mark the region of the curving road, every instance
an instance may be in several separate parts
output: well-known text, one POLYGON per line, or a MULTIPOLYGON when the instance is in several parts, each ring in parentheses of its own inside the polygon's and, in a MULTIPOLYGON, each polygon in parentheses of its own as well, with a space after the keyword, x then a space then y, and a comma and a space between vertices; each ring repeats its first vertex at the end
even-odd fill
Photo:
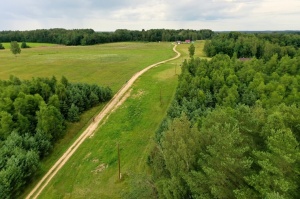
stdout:
POLYGON ((50 181, 63 166, 69 159, 83 142, 87 138, 92 135, 92 134, 96 129, 101 121, 115 108, 125 94, 136 80, 140 76, 151 68, 159 65, 176 59, 182 55, 176 50, 177 45, 174 45, 173 50, 177 55, 173 58, 156 63, 149 66, 140 71, 133 75, 131 79, 118 91, 110 101, 95 118, 94 120, 86 129, 81 135, 68 149, 54 165, 50 169, 28 195, 25 199, 37 198, 50 181))

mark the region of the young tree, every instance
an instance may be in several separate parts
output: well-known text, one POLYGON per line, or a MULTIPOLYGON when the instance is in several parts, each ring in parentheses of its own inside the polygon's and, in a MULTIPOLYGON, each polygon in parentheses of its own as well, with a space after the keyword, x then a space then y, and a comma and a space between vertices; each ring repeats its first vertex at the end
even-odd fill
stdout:
POLYGON ((21 48, 31 48, 26 44, 27 43, 23 41, 21 45, 21 48))
POLYGON ((192 43, 188 49, 189 51, 189 56, 192 57, 194 56, 195 51, 195 47, 192 43))
POLYGON ((21 50, 19 44, 18 45, 17 41, 12 41, 11 44, 11 50, 14 55, 22 53, 21 52, 21 50))

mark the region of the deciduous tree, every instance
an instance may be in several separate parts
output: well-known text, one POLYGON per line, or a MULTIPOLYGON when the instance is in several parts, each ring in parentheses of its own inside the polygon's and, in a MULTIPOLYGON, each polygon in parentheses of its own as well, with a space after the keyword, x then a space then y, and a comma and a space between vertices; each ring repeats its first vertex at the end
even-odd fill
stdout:
POLYGON ((15 55, 20 54, 21 53, 21 49, 18 43, 16 42, 18 41, 12 41, 11 44, 11 52, 15 55))

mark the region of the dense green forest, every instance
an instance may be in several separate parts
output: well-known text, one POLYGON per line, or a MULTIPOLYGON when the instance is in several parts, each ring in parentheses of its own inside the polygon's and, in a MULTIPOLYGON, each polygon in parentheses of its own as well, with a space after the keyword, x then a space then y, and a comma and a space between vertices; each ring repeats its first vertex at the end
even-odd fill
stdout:
MULTIPOLYGON (((153 177, 159 198, 300 198, 300 124, 300 56, 296 39, 291 43, 286 44, 287 40, 282 41, 277 33, 271 39, 264 36, 243 35, 238 33, 236 38, 229 39, 230 33, 217 35, 207 44, 206 49, 222 46, 223 50, 217 49, 212 55, 219 53, 210 60, 194 58, 184 62, 182 68, 182 73, 179 77, 179 83, 174 101, 171 106, 165 119, 156 134, 156 145, 149 157, 149 163, 153 171, 153 177), (273 53, 269 58, 265 51, 260 54, 245 54, 237 48, 242 40, 248 44, 241 46, 257 47, 252 40, 281 48, 290 47, 296 51, 293 55, 273 53), (246 61, 238 59, 237 56, 253 57, 246 61)), ((283 38, 295 37, 288 35, 283 38)))
POLYGON ((100 103, 111 99, 112 95, 111 89, 107 87, 103 87, 81 83, 70 83, 64 76, 58 82, 55 77, 50 78, 34 78, 31 80, 26 80, 22 81, 16 77, 11 76, 9 80, 4 81, 0 81, 0 198, 14 198, 21 192, 24 185, 32 179, 39 169, 39 164, 40 160, 49 154, 55 142, 64 135, 66 128, 66 122, 74 122, 79 120, 82 112, 100 103))
POLYGON ((28 42, 51 43, 67 45, 90 45, 104 43, 127 41, 146 41, 151 42, 184 40, 188 39, 193 40, 197 40, 210 39, 214 33, 212 31, 207 29, 199 30, 186 30, 156 29, 144 30, 140 31, 136 30, 119 29, 113 32, 96 32, 91 29, 77 29, 73 30, 59 29, 38 29, 40 30, 20 31, 0 31, 0 42, 23 41, 28 42))
POLYGON ((286 55, 293 57, 296 55, 297 51, 300 47, 300 36, 299 32, 291 33, 258 33, 254 34, 235 32, 230 32, 228 33, 224 33, 214 34, 211 40, 207 41, 205 45, 204 51, 206 52, 207 56, 211 57, 217 54, 221 53, 229 55, 231 57, 233 56, 250 58, 251 57, 262 58, 265 60, 269 60, 274 54, 278 54, 278 58, 284 57, 286 55))

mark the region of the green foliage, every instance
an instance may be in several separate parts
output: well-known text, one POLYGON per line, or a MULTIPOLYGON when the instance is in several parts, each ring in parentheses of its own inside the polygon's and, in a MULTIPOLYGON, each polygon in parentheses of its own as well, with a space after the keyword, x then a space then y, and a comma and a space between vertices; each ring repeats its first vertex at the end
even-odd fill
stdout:
POLYGON ((21 50, 19 44, 18 45, 17 41, 12 41, 11 44, 11 48, 10 49, 11 51, 14 55, 22 53, 21 52, 21 50))
POLYGON ((195 47, 192 43, 188 49, 189 51, 189 56, 192 57, 194 56, 195 52, 195 47))
POLYGON ((80 120, 79 113, 79 109, 76 105, 72 104, 68 112, 68 113, 67 117, 69 121, 74 122, 76 122, 80 120))
POLYGON ((27 45, 26 42, 22 42, 21 47, 22 48, 29 48, 31 47, 27 45))
POLYGON ((5 48, 1 42, 0 44, 0 50, 6 49, 5 48))
MULTIPOLYGON (((299 198, 300 181, 299 176, 300 172, 299 125, 300 113, 299 88, 298 84, 300 71, 294 67, 299 65, 299 55, 292 58, 288 56, 281 57, 277 54, 271 56, 264 61, 255 58, 246 62, 238 60, 235 55, 231 58, 227 55, 215 55, 210 61, 195 58, 185 62, 183 64, 175 99, 169 110, 168 115, 157 132, 157 143, 149 157, 158 193, 161 198, 295 198, 299 198)), ((230 39, 239 41, 240 35, 231 35, 230 39)), ((244 54, 256 52, 245 49, 241 46, 244 54)))
POLYGON ((146 30, 139 31, 135 30, 133 31, 125 29, 118 29, 113 32, 96 32, 91 29, 76 29, 72 30, 60 29, 56 28, 47 30, 46 29, 26 31, 0 31, 0 42, 9 42, 12 40, 20 41, 21 40, 25 40, 28 42, 51 43, 67 45, 92 45, 96 44, 105 43, 127 41, 149 41, 149 42, 187 40, 185 39, 199 40, 210 39, 214 33, 210 29, 194 30, 187 30, 179 29, 181 30, 163 29, 152 29, 145 31, 146 30))
MULTIPOLYGON (((22 81, 12 75, 8 81, 0 81, 0 198, 14 198, 20 194, 24 185, 34 177, 39 168, 40 160, 49 154, 55 142, 63 136, 66 128, 66 119, 69 121, 78 121, 80 113, 99 103, 109 100, 112 94, 110 88, 103 88, 95 85, 81 84, 61 84, 57 82, 55 77, 50 78, 34 78, 31 80, 26 80, 22 81), (98 93, 96 97, 90 98, 90 92, 98 93), (76 108, 75 103, 82 106, 76 108), (78 104, 78 98, 83 100, 78 104), (91 98, 94 101, 90 102, 91 98)), ((64 82, 68 82, 65 78, 64 82)))
POLYGON ((250 58, 254 57, 258 58, 262 58, 265 60, 269 60, 276 53, 280 59, 286 55, 293 57, 296 55, 296 51, 300 46, 300 38, 299 34, 292 34, 260 33, 254 34, 234 32, 224 33, 215 34, 211 41, 206 41, 205 45, 204 50, 209 58, 219 53, 228 55, 232 58, 234 54, 239 58, 250 58))

